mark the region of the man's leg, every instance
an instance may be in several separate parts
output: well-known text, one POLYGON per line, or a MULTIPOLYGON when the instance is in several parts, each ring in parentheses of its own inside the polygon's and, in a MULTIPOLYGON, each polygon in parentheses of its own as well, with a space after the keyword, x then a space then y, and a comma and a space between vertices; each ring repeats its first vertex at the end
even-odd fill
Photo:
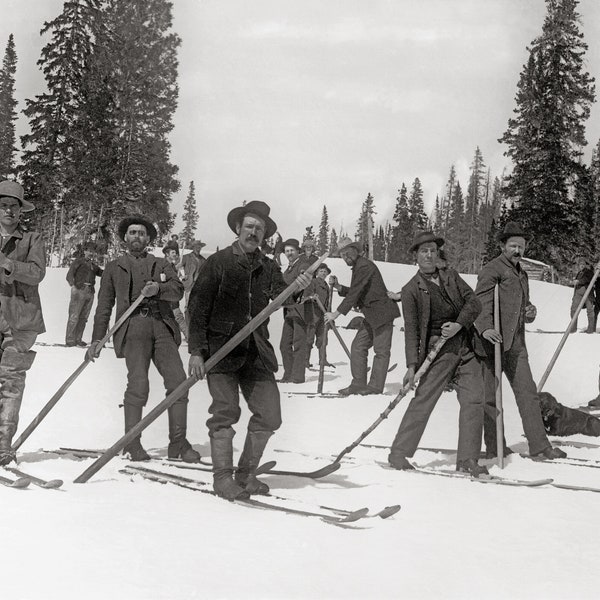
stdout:
POLYGON ((73 286, 71 290, 68 319, 66 328, 65 343, 68 345, 75 345, 77 341, 76 334, 77 325, 79 321, 84 301, 80 290, 73 286))
POLYGON ((292 343, 293 347, 292 381, 295 383, 303 383, 305 380, 305 373, 307 358, 307 325, 302 319, 295 317, 293 320, 293 339, 292 343))
POLYGON ((595 323, 595 311, 593 299, 590 294, 586 300, 585 306, 586 310, 588 323, 588 327, 585 333, 595 333, 596 326, 595 323))
POLYGON ((369 387, 373 389, 376 393, 382 393, 384 389, 390 359, 393 328, 393 322, 389 322, 373 330, 373 339, 374 359, 369 383, 369 387))
POLYGON ((361 325, 355 336, 351 345, 351 364, 352 386, 364 389, 367 384, 368 360, 368 353, 369 349, 373 344, 373 333, 369 324, 364 319, 361 325))
POLYGON ((281 339, 280 344, 280 349, 284 371, 281 381, 291 381, 294 361, 292 345, 294 334, 294 323, 292 317, 284 317, 281 339))
POLYGON ((78 320, 75 329, 74 334, 75 342, 81 345, 83 335, 94 300, 94 293, 88 288, 80 291, 81 299, 81 307, 78 320))
POLYGON ((177 324, 186 342, 187 342, 188 338, 188 329, 186 321, 183 313, 179 307, 179 304, 173 308, 173 313, 177 324))
MULTIPOLYGON (((572 319, 576 311, 576 309, 580 302, 583 296, 583 291, 577 290, 574 291, 574 292, 570 309, 570 316, 572 319)), ((571 333, 577 332, 577 319, 571 328, 571 333)))

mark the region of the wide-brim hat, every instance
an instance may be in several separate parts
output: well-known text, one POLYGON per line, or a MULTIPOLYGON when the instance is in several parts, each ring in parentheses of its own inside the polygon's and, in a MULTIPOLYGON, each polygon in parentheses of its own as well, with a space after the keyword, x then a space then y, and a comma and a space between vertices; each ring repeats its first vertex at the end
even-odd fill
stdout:
POLYGON ((265 223, 265 239, 270 237, 277 231, 277 225, 270 217, 270 207, 265 203, 261 201, 251 201, 244 205, 233 209, 230 211, 227 217, 227 222, 232 231, 237 234, 236 227, 239 223, 241 223, 245 215, 251 213, 262 219, 265 223))
POLYGON ((0 182, 0 197, 11 197, 16 199, 20 202, 22 212, 29 212, 35 210, 35 206, 30 202, 26 201, 24 198, 24 189, 18 182, 10 180, 4 180, 0 182))
POLYGON ((512 221, 506 223, 503 231, 498 235, 498 239, 500 242, 504 242, 512 237, 523 237, 526 241, 531 239, 531 234, 524 232, 522 227, 520 223, 512 221))
POLYGON ((285 249, 286 246, 291 246, 295 248, 299 251, 300 249, 300 244, 298 240, 294 238, 289 238, 282 243, 282 247, 285 249))
POLYGON ((206 246, 206 244, 199 240, 194 240, 191 244, 190 246, 191 248, 198 247, 198 246, 201 248, 206 246))
POLYGON ((175 250, 179 255, 179 246, 176 241, 171 240, 166 243, 162 250, 163 254, 167 254, 170 250, 175 250))
POLYGON ((135 215, 130 215, 121 220, 118 226, 118 235, 120 239, 124 241, 124 237, 130 225, 144 225, 152 243, 157 236, 157 230, 153 223, 152 223, 142 215, 134 214, 135 215))
POLYGON ((420 231, 415 234, 412 245, 410 247, 410 251, 416 251, 420 245, 430 242, 435 242, 438 248, 444 245, 445 240, 434 233, 430 231, 420 231))
POLYGON ((345 249, 352 248, 356 249, 360 255, 363 251, 363 247, 362 243, 358 241, 354 241, 347 237, 343 237, 338 239, 337 246, 338 253, 345 249))
POLYGON ((321 263, 317 269, 316 268, 316 272, 317 272, 322 269, 326 269, 329 275, 332 271, 331 270, 326 263, 321 263))

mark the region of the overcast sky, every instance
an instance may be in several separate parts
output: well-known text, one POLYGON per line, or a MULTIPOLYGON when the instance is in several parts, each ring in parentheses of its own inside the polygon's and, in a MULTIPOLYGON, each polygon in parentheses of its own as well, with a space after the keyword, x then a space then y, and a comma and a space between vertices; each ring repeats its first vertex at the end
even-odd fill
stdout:
MULTIPOLYGON (((475 148, 478 144, 493 175, 499 175, 508 162, 498 141, 514 108, 514 96, 520 71, 527 57, 526 46, 540 33, 545 11, 544 0, 252 0, 174 0, 174 29, 182 39, 179 76, 180 94, 172 137, 173 162, 178 165, 182 187, 172 206, 180 216, 190 180, 194 180, 200 217, 198 235, 212 248, 226 245, 233 237, 226 224, 226 213, 244 200, 260 199, 268 202, 283 237, 301 237, 307 224, 318 228, 323 204, 328 208, 331 225, 354 233, 360 206, 369 191, 375 196, 377 225, 391 219, 398 187, 419 177, 423 185, 427 211, 432 208, 436 194, 442 192, 451 163, 455 164, 464 187, 475 148)), ((17 95, 20 110, 24 99, 42 91, 45 83, 35 64, 46 41, 38 35, 43 23, 60 13, 63 0, 1 0, 0 47, 4 48, 9 34, 14 33, 18 58, 17 95)), ((588 52, 588 71, 597 78, 600 73, 600 1, 582 0, 579 5, 588 52)), ((600 136, 600 106, 595 104, 587 128, 587 158, 600 136)), ((20 118, 17 132, 24 133, 28 123, 20 118)))

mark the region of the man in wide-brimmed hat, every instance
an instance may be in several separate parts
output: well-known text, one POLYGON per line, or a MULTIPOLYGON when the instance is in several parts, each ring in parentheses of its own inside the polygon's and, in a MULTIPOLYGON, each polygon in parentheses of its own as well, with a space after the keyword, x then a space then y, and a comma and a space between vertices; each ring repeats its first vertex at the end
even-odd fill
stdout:
MULTIPOLYGON (((180 264, 180 256, 179 245, 176 240, 170 239, 162 250, 166 260, 171 263, 177 272, 180 264)), ((187 342, 188 330, 185 317, 180 307, 179 301, 177 302, 172 302, 171 305, 175 319, 178 325, 182 335, 187 342)))
POLYGON ((324 313, 313 298, 318 297, 325 308, 328 308, 330 291, 326 280, 327 276, 331 274, 331 270, 326 263, 322 263, 317 270, 314 278, 309 287, 305 290, 304 297, 306 299, 305 304, 311 303, 312 307, 312 317, 309 322, 307 332, 307 367, 311 367, 310 357, 315 340, 319 354, 319 364, 323 363, 326 366, 333 366, 327 361, 326 350, 323 344, 325 333, 324 313))
MULTIPOLYGON (((537 310, 530 300, 527 274, 519 264, 523 257, 530 235, 524 231, 519 223, 509 221, 498 237, 502 251, 500 255, 485 265, 478 277, 476 293, 482 304, 482 311, 474 324, 482 339, 475 348, 484 358, 484 379, 486 408, 484 416, 484 437, 487 458, 495 457, 497 453, 494 354, 494 344, 502 344, 502 368, 509 381, 515 396, 531 455, 552 459, 567 456, 562 450, 552 447, 546 435, 542 418, 539 399, 531 372, 525 340, 525 324, 534 321, 537 310), (499 290, 500 331, 494 328, 494 290, 497 285, 499 290)), ((511 453, 504 440, 505 455, 511 453)))
POLYGON ((380 272, 376 265, 362 255, 362 245, 347 238, 341 238, 338 242, 338 248, 341 258, 353 269, 350 287, 340 285, 336 276, 330 276, 329 281, 344 299, 335 312, 325 313, 325 322, 333 322, 341 314, 347 314, 354 306, 363 312, 365 319, 361 327, 357 332, 351 347, 351 361, 352 383, 338 392, 343 395, 359 394, 364 395, 383 393, 390 359, 393 327, 393 320, 400 315, 397 304, 388 297, 387 290, 380 272), (375 354, 370 379, 367 386, 368 352, 372 346, 375 354))
POLYGON ((189 295, 198 276, 206 261, 206 260, 201 254, 201 249, 207 245, 200 240, 194 240, 191 245, 191 252, 184 254, 178 267, 179 272, 182 273, 182 278, 184 289, 186 305, 189 299, 189 295))
POLYGON ((45 331, 38 286, 45 276, 46 256, 43 239, 39 233, 23 230, 20 225, 21 214, 35 209, 33 204, 25 200, 23 187, 15 181, 5 180, 0 182, 0 332, 0 441, 0 465, 5 465, 14 460, 15 454, 11 448, 12 439, 17 429, 19 413, 25 386, 26 373, 32 366, 36 353, 31 350, 39 334, 45 331))
MULTIPOLYGON (((128 250, 125 254, 107 264, 101 280, 91 345, 87 352, 88 359, 93 360, 100 355, 100 340, 106 335, 114 303, 116 301, 116 321, 140 295, 145 296, 143 301, 113 336, 114 348, 117 358, 125 358, 128 380, 123 402, 124 408, 125 432, 129 431, 140 421, 149 395, 148 367, 152 361, 162 377, 168 395, 187 378, 177 347, 181 344, 180 332, 170 305, 183 297, 183 287, 172 264, 165 259, 147 253, 146 248, 157 236, 157 228, 143 215, 131 215, 123 219, 118 226, 118 234, 128 250)), ((179 399, 168 409, 169 425, 168 457, 180 458, 186 462, 199 462, 200 456, 186 439, 188 394, 179 399)), ((149 460, 149 456, 143 447, 139 435, 123 449, 135 461, 149 460)))
MULTIPOLYGON (((268 486, 256 478, 256 471, 269 438, 281 424, 281 413, 279 392, 274 374, 277 369, 277 359, 269 340, 268 321, 264 321, 257 329, 211 369, 206 378, 212 398, 207 424, 210 438, 215 493, 229 499, 242 498, 254 494, 268 494, 268 486), (240 418, 239 394, 240 389, 252 413, 242 453, 233 479, 233 448, 234 426, 240 418)), ((270 216, 270 208, 265 202, 253 201, 231 210, 227 218, 228 226, 238 236, 232 245, 211 255, 202 270, 191 292, 188 308, 190 338, 188 347, 191 355, 189 363, 190 374, 203 378, 205 374, 205 361, 214 354, 287 287, 277 263, 260 252, 262 240, 275 234, 276 225, 270 216)), ((300 275, 296 280, 302 289, 310 283, 310 276, 300 275)))
POLYGON ((302 248, 305 261, 310 265, 318 260, 318 256, 315 254, 316 250, 316 243, 314 239, 309 238, 304 241, 302 245, 302 248))
POLYGON ((86 242, 83 246, 83 257, 76 258, 71 264, 66 276, 67 281, 71 289, 65 340, 66 346, 88 346, 82 338, 94 300, 95 292, 95 280, 102 275, 103 271, 94 260, 94 256, 96 248, 94 242, 86 242))
POLYGON ((487 470, 478 464, 483 423, 483 386, 480 363, 472 348, 473 324, 482 307, 473 291, 454 269, 439 269, 439 251, 445 240, 431 232, 423 231, 416 234, 411 249, 415 254, 419 272, 402 288, 401 297, 404 316, 405 350, 407 369, 403 384, 413 387, 416 371, 424 361, 429 351, 442 338, 447 339, 437 356, 419 381, 415 394, 406 411, 392 445, 388 461, 393 467, 399 469, 414 469, 407 459, 414 455, 431 414, 448 383, 456 378, 458 385, 458 398, 460 406, 458 447, 456 468, 477 477, 487 470))

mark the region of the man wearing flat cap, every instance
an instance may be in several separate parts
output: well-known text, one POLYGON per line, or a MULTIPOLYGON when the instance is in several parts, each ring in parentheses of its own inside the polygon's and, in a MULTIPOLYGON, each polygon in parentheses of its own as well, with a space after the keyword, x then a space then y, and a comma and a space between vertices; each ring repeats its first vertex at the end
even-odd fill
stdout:
POLYGON ((387 296, 387 290, 380 272, 375 264, 363 256, 361 244, 342 237, 338 242, 338 247, 341 258, 353 269, 350 287, 340 285, 336 276, 330 276, 329 281, 344 299, 336 311, 325 313, 325 322, 333 322, 341 314, 346 315, 354 306, 362 311, 365 318, 352 343, 351 350, 351 364, 352 380, 351 385, 338 391, 343 395, 359 394, 364 395, 383 393, 391 352, 393 322, 400 314, 397 304, 387 296), (367 386, 368 352, 372 346, 375 354, 370 379, 367 386))
MULTIPOLYGON (((481 312, 474 325, 481 337, 476 349, 484 359, 485 412, 484 419, 484 438, 487 458, 494 458, 497 454, 494 353, 494 344, 501 344, 502 354, 502 370, 506 375, 513 390, 531 455, 552 459, 565 457, 566 453, 558 448, 552 448, 545 432, 539 399, 529 364, 527 348, 525 342, 525 324, 533 322, 538 312, 529 297, 528 277, 520 263, 525 251, 527 242, 531 236, 523 230, 519 223, 509 221, 498 237, 502 251, 500 255, 485 265, 478 277, 476 293, 482 305, 481 312), (494 290, 497 284, 499 291, 500 332, 494 328, 494 290)), ((504 455, 512 453, 504 441, 504 455)))
MULTIPOLYGON (((212 399, 207 423, 210 438, 215 493, 229 499, 242 498, 254 494, 266 494, 269 490, 267 485, 256 478, 256 471, 269 438, 281 424, 280 396, 274 374, 277 369, 277 359, 269 341, 268 319, 209 371, 207 380, 212 399), (233 479, 233 448, 234 426, 240 418, 239 394, 240 389, 252 414, 241 456, 233 479)), ((188 308, 190 336, 188 348, 191 355, 189 365, 190 376, 205 377, 205 360, 213 355, 287 287, 278 264, 259 252, 263 239, 276 233, 276 225, 270 216, 270 208, 265 202, 253 201, 229 211, 227 222, 232 231, 238 236, 232 245, 211 255, 192 289, 188 308)), ((296 280, 300 288, 306 288, 310 282, 310 276, 300 275, 296 280)))
MULTIPOLYGON (((183 287, 172 264, 163 258, 159 258, 147 253, 146 248, 158 235, 153 224, 140 214, 123 218, 118 227, 119 238, 124 242, 127 250, 126 254, 107 264, 101 280, 91 345, 87 352, 88 359, 93 360, 100 355, 100 341, 106 334, 115 301, 117 320, 140 295, 144 296, 142 303, 137 307, 129 318, 114 334, 114 349, 118 358, 125 358, 128 374, 128 381, 124 396, 125 433, 134 427, 141 419, 149 394, 148 370, 152 360, 162 377, 168 395, 187 378, 178 349, 181 341, 180 333, 172 311, 171 304, 180 300, 183 294, 183 287)), ((186 438, 188 398, 185 394, 168 409, 169 433, 168 458, 180 458, 186 462, 198 462, 201 456, 191 446, 186 438)), ((141 436, 138 436, 123 449, 135 461, 149 460, 149 456, 141 444, 141 436)))
POLYGON ((414 455, 431 414, 448 383, 456 377, 458 401, 460 405, 458 446, 456 468, 477 477, 488 470, 478 464, 483 424, 483 388, 480 363, 473 350, 473 323, 482 307, 474 292, 454 269, 438 269, 439 250, 445 241, 431 232, 423 231, 416 234, 411 250, 416 256, 418 272, 401 290, 405 335, 405 350, 407 369, 403 385, 413 386, 416 371, 440 338, 447 338, 438 354, 418 383, 415 394, 406 411, 392 445, 388 460, 391 466, 401 470, 414 468, 407 459, 414 455))
POLYGON ((76 258, 72 263, 66 275, 66 279, 71 289, 68 317, 65 340, 66 346, 88 346, 82 338, 94 300, 95 292, 95 280, 102 275, 103 271, 94 261, 95 243, 87 242, 83 247, 83 257, 76 258))
POLYGON ((24 199, 24 189, 15 181, 5 180, 0 182, 0 329, 3 333, 0 350, 0 465, 6 465, 16 458, 11 448, 12 440, 17 428, 19 413, 25 386, 26 373, 32 366, 36 353, 31 350, 38 335, 45 331, 38 286, 45 276, 46 256, 43 240, 39 233, 24 231, 20 225, 21 213, 35 210, 34 205, 24 199))

